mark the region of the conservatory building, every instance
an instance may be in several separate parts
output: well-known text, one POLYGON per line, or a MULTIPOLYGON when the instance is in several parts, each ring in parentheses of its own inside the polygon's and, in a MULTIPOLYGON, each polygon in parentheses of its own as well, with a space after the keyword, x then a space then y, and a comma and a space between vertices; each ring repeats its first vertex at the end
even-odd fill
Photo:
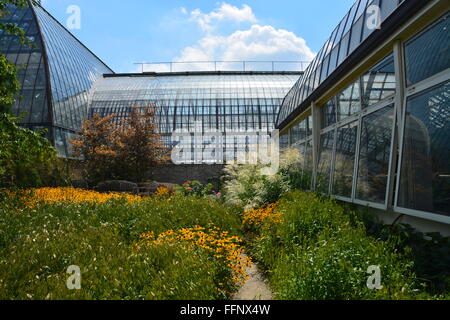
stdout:
POLYGON ((313 190, 347 202, 370 207, 392 218, 404 215, 407 221, 434 221, 429 223, 450 224, 450 71, 449 2, 444 0, 418 1, 357 0, 333 32, 303 76, 292 88, 283 102, 276 125, 280 129, 282 146, 297 148, 302 155, 303 186, 304 190, 313 190), (380 9, 380 25, 374 27, 370 22, 370 15, 376 14, 370 7, 380 9))
POLYGON ((22 90, 13 107, 14 114, 22 118, 21 125, 33 129, 47 129, 47 137, 54 145, 61 157, 72 158, 70 139, 76 137, 84 120, 96 114, 104 115, 115 114, 117 121, 126 116, 132 107, 155 106, 158 129, 167 147, 178 149, 178 163, 222 163, 247 156, 258 144, 267 142, 271 137, 280 106, 286 94, 301 75, 301 71, 274 71, 275 62, 271 62, 266 71, 254 67, 253 72, 251 65, 243 63, 243 70, 224 70, 227 66, 216 62, 214 71, 199 72, 144 72, 140 74, 116 74, 100 59, 86 47, 40 5, 30 3, 27 9, 9 6, 11 14, 1 21, 16 24, 23 29, 32 44, 21 44, 19 38, 5 33, 0 34, 0 52, 18 67, 18 75, 22 90))
POLYGON ((178 162, 188 166, 191 172, 196 164, 220 164, 230 160, 246 159, 256 147, 273 139, 274 128, 280 130, 280 146, 299 150, 303 189, 316 191, 343 201, 370 208, 391 222, 401 215, 406 223, 427 225, 429 230, 450 230, 450 73, 449 0, 357 0, 333 31, 315 58, 306 69, 298 68, 292 71, 269 69, 249 71, 244 62, 242 70, 182 71, 117 74, 70 33, 39 4, 32 4, 26 9, 10 7, 11 14, 2 21, 15 23, 24 29, 33 46, 21 44, 18 38, 0 32, 0 52, 18 67, 22 91, 13 107, 14 114, 22 118, 21 124, 32 129, 48 128, 48 137, 62 157, 71 158, 70 139, 79 134, 82 121, 96 114, 105 115, 116 114, 116 121, 126 117, 133 107, 155 106, 159 133, 168 147, 178 150, 178 162))

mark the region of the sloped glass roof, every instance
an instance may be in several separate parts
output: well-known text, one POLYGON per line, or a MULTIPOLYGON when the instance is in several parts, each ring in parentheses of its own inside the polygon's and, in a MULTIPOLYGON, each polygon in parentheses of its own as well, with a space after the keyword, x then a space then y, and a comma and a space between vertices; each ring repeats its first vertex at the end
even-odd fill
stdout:
POLYGON ((376 30, 377 22, 381 23, 405 0, 357 0, 332 33, 315 58, 307 68, 303 77, 299 79, 287 95, 281 107, 276 123, 278 127, 286 120, 293 111, 301 105, 338 66, 371 34, 376 30))

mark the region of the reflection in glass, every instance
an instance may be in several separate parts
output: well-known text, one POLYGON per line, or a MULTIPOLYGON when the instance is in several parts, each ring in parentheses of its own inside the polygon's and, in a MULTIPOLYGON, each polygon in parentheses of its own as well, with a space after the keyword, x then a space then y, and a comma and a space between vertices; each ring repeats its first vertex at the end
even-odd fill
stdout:
POLYGON ((334 97, 328 101, 322 108, 322 128, 325 128, 335 123, 336 121, 336 100, 334 97))
POLYGON ((354 172, 355 155, 356 151, 357 130, 358 128, 356 120, 355 122, 337 129, 336 149, 335 164, 333 186, 333 195, 335 195, 350 198, 352 195, 352 187, 354 172))
MULTIPOLYGON (((263 137, 270 135, 274 129, 275 118, 278 113, 282 100, 298 78, 299 74, 264 73, 260 74, 211 74, 199 73, 195 74, 121 76, 108 76, 98 80, 89 105, 90 115, 98 113, 102 116, 110 114, 118 114, 117 121, 122 117, 126 117, 131 107, 145 107, 153 103, 157 108, 157 116, 158 131, 165 139, 167 147, 171 148, 175 145, 171 140, 174 129, 186 133, 209 133, 214 132, 228 136, 224 141, 227 156, 229 160, 237 159, 246 150, 254 150, 256 143, 249 140, 252 135, 263 137), (247 135, 249 139, 244 139, 247 135)), ((201 159, 190 154, 204 154, 202 163, 216 163, 219 157, 211 156, 217 145, 211 145, 201 151, 189 146, 184 147, 185 159, 201 159)), ((290 129, 281 139, 281 147, 288 147, 289 136, 292 144, 304 134, 304 130, 301 125, 290 129)))
POLYGON ((320 149, 318 166, 316 186, 316 191, 320 193, 329 194, 330 175, 332 159, 333 154, 334 138, 334 130, 328 132, 321 135, 320 144, 320 149))
POLYGON ((302 189, 305 190, 311 190, 313 177, 313 149, 312 140, 310 140, 306 142, 305 149, 305 158, 304 169, 302 177, 302 189))
MULTIPOLYGON (((319 85, 324 82, 327 78, 340 64, 346 60, 349 54, 358 48, 361 44, 370 34, 376 30, 365 23, 368 17, 366 11, 367 6, 372 5, 381 6, 381 24, 394 11, 397 9, 401 1, 391 0, 362 0, 356 2, 334 30, 330 37, 325 43, 321 51, 323 54, 317 55, 313 61, 306 70, 304 75, 293 88, 293 92, 283 102, 277 122, 278 126, 282 124, 296 108, 298 108, 319 85), (300 99, 294 101, 297 92, 301 92, 300 99)), ((446 56, 450 56, 447 52, 446 56)))
POLYGON ((389 96, 395 94, 396 86, 395 67, 393 54, 391 54, 372 68, 362 77, 363 88, 362 89, 363 95, 362 99, 364 108, 368 107, 377 103, 389 96))
POLYGON ((288 134, 285 134, 280 136, 280 149, 284 149, 289 147, 289 138, 288 134))
POLYGON ((407 103, 402 165, 399 196, 399 206, 407 208, 450 216, 450 86, 450 82, 446 82, 408 99, 407 103))
POLYGON ((356 199, 377 203, 384 203, 386 198, 387 185, 389 170, 390 155, 392 142, 392 132, 394 117, 394 106, 390 105, 375 112, 363 118, 361 128, 361 133, 359 157, 357 188, 356 199))
POLYGON ((359 79, 344 90, 338 95, 338 115, 337 113, 338 119, 336 120, 340 121, 355 113, 360 111, 361 109, 360 92, 360 88, 359 79))
POLYGON ((449 12, 437 22, 423 33, 405 45, 406 75, 407 73, 407 85, 409 86, 427 78, 450 67, 450 42, 449 31, 450 27, 449 16, 449 12))

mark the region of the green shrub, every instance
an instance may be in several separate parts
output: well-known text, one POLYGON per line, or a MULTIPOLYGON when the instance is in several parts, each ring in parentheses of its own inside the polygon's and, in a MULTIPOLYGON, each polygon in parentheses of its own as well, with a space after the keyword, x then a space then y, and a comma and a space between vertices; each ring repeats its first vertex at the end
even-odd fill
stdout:
POLYGON ((211 222, 234 235, 240 235, 240 219, 237 211, 205 199, 178 196, 163 200, 153 199, 130 204, 123 200, 115 200, 100 204, 62 204, 41 206, 31 209, 15 206, 13 199, 5 200, 0 206, 0 299, 222 299, 227 297, 218 288, 231 291, 233 284, 228 281, 229 269, 210 259, 208 252, 182 246, 156 246, 136 250, 134 246, 142 233, 153 232, 157 235, 171 229, 190 228, 198 225, 206 227, 211 222), (80 265, 82 273, 82 289, 71 291, 66 288, 66 281, 70 275, 65 272, 70 265, 80 265))
POLYGON ((183 185, 179 186, 174 186, 174 189, 177 194, 188 196, 195 196, 202 197, 207 196, 213 194, 213 186, 211 183, 204 185, 198 181, 186 181, 183 185))
POLYGON ((232 164, 227 166, 224 170, 225 174, 224 178, 225 182, 223 188, 225 200, 227 204, 241 207, 245 210, 259 207, 277 201, 282 195, 290 190, 289 186, 282 176, 278 174, 272 175, 263 175, 262 170, 268 167, 264 165, 242 165, 232 164))
POLYGON ((254 255, 267 269, 272 286, 279 299, 397 299, 414 297, 419 286, 416 277, 412 271, 413 263, 408 257, 408 249, 401 253, 396 250, 394 241, 381 241, 367 235, 364 225, 354 213, 348 212, 333 200, 312 194, 295 191, 283 198, 279 207, 283 215, 282 223, 265 225, 260 234, 252 243, 251 250, 254 255), (382 290, 369 290, 366 284, 370 275, 366 272, 370 266, 379 266, 381 271, 382 290))
POLYGON ((50 143, 44 136, 44 131, 37 132, 19 127, 18 123, 18 119, 4 113, 0 113, 0 187, 37 187, 50 185, 55 182, 59 183, 63 178, 62 160, 57 159, 56 152, 50 143))

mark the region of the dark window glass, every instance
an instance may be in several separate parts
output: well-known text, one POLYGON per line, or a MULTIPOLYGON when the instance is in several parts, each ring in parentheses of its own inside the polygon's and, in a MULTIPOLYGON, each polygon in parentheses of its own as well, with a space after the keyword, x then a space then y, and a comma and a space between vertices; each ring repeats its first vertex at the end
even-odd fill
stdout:
POLYGON ((363 87, 362 89, 363 95, 362 100, 363 104, 363 108, 368 107, 377 103, 389 96, 395 94, 396 86, 394 59, 393 54, 391 54, 375 66, 368 71, 362 78, 363 87))
POLYGON ((302 189, 305 190, 311 190, 313 173, 313 150, 312 141, 310 140, 306 142, 305 149, 305 157, 304 168, 302 176, 302 189))
POLYGON ((349 198, 352 196, 352 187, 354 172, 354 168, 357 134, 357 128, 358 130, 357 121, 350 124, 337 129, 337 131, 335 165, 333 185, 333 194, 336 195, 349 198))
POLYGON ((341 92, 338 96, 338 111, 337 115, 338 117, 337 121, 340 121, 355 113, 361 111, 360 90, 359 78, 358 80, 341 92))
POLYGON ((333 152, 334 140, 334 130, 328 132, 321 135, 320 144, 320 152, 319 157, 317 177, 316 186, 316 191, 320 193, 329 194, 330 175, 333 152))
POLYGON ((335 123, 336 123, 336 100, 334 97, 326 103, 322 108, 322 128, 325 128, 335 123))
POLYGON ((279 141, 280 139, 280 149, 283 149, 289 147, 289 138, 288 134, 283 134, 285 135, 281 135, 279 141))
POLYGON ((383 2, 382 0, 381 14, 381 18, 383 22, 397 7, 398 5, 398 0, 385 0, 383 2))
MULTIPOLYGON (((370 34, 376 30, 377 29, 372 28, 369 28, 367 23, 363 23, 363 31, 362 40, 364 41, 370 34)), ((378 6, 380 1, 381 0, 374 0, 367 5, 369 6, 374 5, 378 6)), ((371 18, 367 11, 367 7, 364 14, 364 20, 367 21, 367 19, 371 18)), ((374 13, 370 12, 371 15, 374 13)), ((389 0, 387 1, 391 1, 393 0, 389 0)))
POLYGON ((354 25, 353 25, 351 33, 350 45, 349 49, 349 53, 353 52, 353 51, 360 43, 361 36, 362 30, 362 26, 364 22, 364 18, 362 15, 354 25))
POLYGON ((403 156, 399 196, 399 206, 407 208, 450 216, 450 81, 440 85, 419 94, 408 99, 406 108, 406 122, 404 134, 403 156))
POLYGON ((447 13, 444 17, 440 18, 438 22, 414 39, 409 42, 405 45, 405 53, 407 81, 407 85, 409 86, 434 75, 450 67, 450 42, 449 31, 450 27, 449 22, 449 14, 447 13))
POLYGON ((348 49, 350 36, 350 32, 348 32, 342 39, 341 41, 339 55, 337 65, 338 66, 344 61, 347 56, 348 49))
POLYGON ((386 196, 389 166, 390 156, 392 141, 392 132, 394 116, 394 106, 390 105, 375 112, 363 118, 361 128, 357 188, 356 199, 378 203, 384 203, 386 196))

